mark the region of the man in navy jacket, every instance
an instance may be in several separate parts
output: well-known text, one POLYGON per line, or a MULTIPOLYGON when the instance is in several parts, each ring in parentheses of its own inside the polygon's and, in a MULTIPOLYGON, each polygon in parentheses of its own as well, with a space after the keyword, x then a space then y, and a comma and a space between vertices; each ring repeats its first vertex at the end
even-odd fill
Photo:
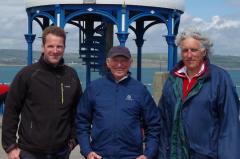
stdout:
POLYGON ((157 156, 158 148, 158 137, 160 130, 160 118, 156 106, 152 97, 145 86, 140 82, 131 78, 129 71, 132 61, 132 59, 128 48, 120 46, 116 46, 111 48, 108 54, 108 57, 106 61, 109 72, 103 77, 92 82, 89 87, 85 90, 84 94, 77 108, 76 125, 78 142, 80 143, 81 151, 82 155, 89 159, 98 159, 102 158, 107 159, 151 159, 157 156), (141 129, 141 124, 143 123, 145 130, 145 146, 143 146, 144 138, 141 129))
POLYGON ((159 103, 159 108, 162 120, 162 126, 160 138, 159 155, 159 159, 240 159, 240 154, 239 148, 240 146, 240 132, 239 109, 240 104, 236 90, 229 74, 223 69, 215 65, 211 64, 208 57, 211 52, 212 43, 210 39, 202 33, 196 30, 188 29, 178 35, 176 41, 181 51, 181 60, 171 72, 170 71, 169 77, 165 83, 163 90, 163 94, 159 103))

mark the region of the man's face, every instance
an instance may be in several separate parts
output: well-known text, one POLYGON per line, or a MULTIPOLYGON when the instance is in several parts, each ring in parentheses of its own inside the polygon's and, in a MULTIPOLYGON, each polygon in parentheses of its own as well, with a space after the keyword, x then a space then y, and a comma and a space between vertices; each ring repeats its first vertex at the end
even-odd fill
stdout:
POLYGON ((126 76, 131 65, 132 61, 132 59, 129 59, 124 56, 114 56, 116 57, 108 58, 107 57, 107 62, 106 60, 107 66, 110 70, 114 77, 117 81, 121 79, 125 76, 126 76))
POLYGON ((188 70, 194 72, 198 72, 200 69, 205 57, 206 53, 205 49, 201 48, 200 42, 197 40, 192 38, 188 38, 184 40, 183 40, 181 44, 181 55, 183 62, 187 69, 188 70))
POLYGON ((45 45, 44 43, 42 46, 42 51, 44 55, 44 60, 45 60, 49 63, 54 64, 58 64, 61 59, 63 56, 65 48, 64 44, 64 40, 63 38, 52 34, 48 34, 46 37, 45 45))

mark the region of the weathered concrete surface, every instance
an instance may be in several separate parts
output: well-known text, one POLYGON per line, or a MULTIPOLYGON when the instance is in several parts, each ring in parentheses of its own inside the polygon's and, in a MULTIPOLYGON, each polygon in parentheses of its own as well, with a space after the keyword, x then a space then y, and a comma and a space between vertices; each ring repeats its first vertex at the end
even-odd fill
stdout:
POLYGON ((155 72, 155 74, 153 80, 153 87, 152 85, 153 91, 153 95, 154 101, 158 104, 160 98, 162 94, 162 92, 163 86, 165 82, 168 77, 169 73, 167 72, 155 72))

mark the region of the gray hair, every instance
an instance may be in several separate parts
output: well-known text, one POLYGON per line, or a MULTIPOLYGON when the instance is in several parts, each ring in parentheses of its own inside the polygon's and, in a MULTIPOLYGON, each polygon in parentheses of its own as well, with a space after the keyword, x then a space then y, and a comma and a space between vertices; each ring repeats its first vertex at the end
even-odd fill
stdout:
POLYGON ((181 47, 181 45, 182 41, 186 39, 187 38, 193 38, 199 41, 201 46, 201 48, 205 49, 206 51, 207 56, 212 53, 212 48, 213 44, 211 40, 209 38, 199 31, 195 29, 191 29, 193 28, 189 29, 186 29, 182 32, 177 35, 176 40, 176 42, 175 40, 177 46, 181 47))

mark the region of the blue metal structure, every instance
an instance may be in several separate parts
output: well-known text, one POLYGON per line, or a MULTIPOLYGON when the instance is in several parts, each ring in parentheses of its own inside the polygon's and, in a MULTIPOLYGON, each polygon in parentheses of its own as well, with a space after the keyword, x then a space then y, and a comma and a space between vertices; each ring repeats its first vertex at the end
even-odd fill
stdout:
POLYGON ((109 26, 116 26, 117 30, 116 34, 120 45, 124 46, 129 34, 129 29, 131 29, 136 36, 135 40, 137 48, 137 79, 141 82, 141 77, 142 49, 144 42, 143 36, 148 29, 154 25, 161 23, 165 24, 167 29, 168 33, 165 37, 168 45, 168 70, 171 70, 177 61, 177 48, 175 44, 175 37, 178 31, 178 27, 180 22, 180 17, 183 11, 175 9, 158 7, 118 4, 85 4, 58 4, 42 6, 34 6, 26 9, 28 16, 28 33, 24 35, 28 45, 28 64, 32 64, 32 48, 35 36, 32 32, 33 21, 36 21, 41 27, 43 29, 50 25, 57 25, 64 28, 66 24, 71 24, 79 28, 79 53, 86 67, 86 81, 87 86, 91 80, 91 71, 98 71, 104 74, 104 68, 106 53, 108 50, 107 44, 109 39, 106 39, 107 34, 109 34, 109 26))

